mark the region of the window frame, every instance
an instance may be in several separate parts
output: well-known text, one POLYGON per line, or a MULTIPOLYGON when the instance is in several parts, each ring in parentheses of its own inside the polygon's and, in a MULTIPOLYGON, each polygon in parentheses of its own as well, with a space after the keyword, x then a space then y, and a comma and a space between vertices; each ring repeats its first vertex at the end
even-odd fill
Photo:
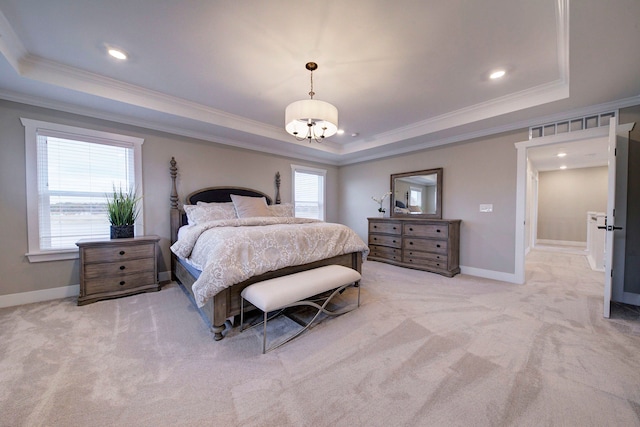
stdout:
POLYGON ((295 211, 296 203, 295 194, 296 186, 296 182, 295 178, 296 172, 310 174, 320 176, 322 177, 322 187, 321 195, 322 199, 320 202, 321 205, 319 211, 321 215, 321 218, 318 218, 322 221, 326 221, 326 196, 327 180, 326 176, 328 170, 299 165, 291 164, 292 182, 292 200, 294 207, 294 213, 295 211))
MULTIPOLYGON (((58 249, 50 249, 44 250, 40 248, 40 234, 38 196, 38 168, 37 147, 38 133, 43 132, 55 134, 70 139, 90 142, 97 141, 108 145, 129 146, 133 149, 135 186, 139 189, 141 198, 143 189, 142 172, 142 146, 144 139, 142 138, 54 123, 20 117, 22 124, 25 128, 26 185, 27 218, 28 252, 24 255, 32 262, 40 262, 75 259, 79 257, 78 248, 58 249)), ((135 225, 135 235, 144 235, 144 223, 143 202, 139 207, 139 215, 135 225)))

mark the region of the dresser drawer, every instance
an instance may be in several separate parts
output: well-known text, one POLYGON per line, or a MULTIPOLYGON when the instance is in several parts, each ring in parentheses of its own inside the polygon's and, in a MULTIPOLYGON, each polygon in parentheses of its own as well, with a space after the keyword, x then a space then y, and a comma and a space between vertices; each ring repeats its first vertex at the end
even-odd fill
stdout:
POLYGON ((141 259, 125 261, 114 263, 86 264, 84 267, 84 276, 85 280, 97 278, 103 276, 120 276, 133 274, 143 272, 154 271, 155 267, 155 258, 149 258, 147 259, 141 259))
POLYGON ((406 222, 403 226, 403 232, 405 236, 427 237, 436 238, 440 238, 447 239, 449 234, 447 224, 440 225, 436 224, 406 224, 406 222))
POLYGON ((434 269, 447 269, 447 262, 445 261, 428 260, 419 258, 409 257, 403 259, 403 262, 407 264, 413 264, 425 267, 430 267, 434 269))
POLYGON ((87 295, 109 292, 115 292, 124 291, 146 285, 152 285, 156 283, 156 279, 153 271, 133 274, 129 274, 120 276, 105 277, 101 277, 85 280, 85 291, 87 295))
POLYGON ((379 245, 393 247, 397 248, 401 248, 402 244, 402 240, 400 236, 391 236, 385 235, 369 234, 369 245, 379 245))
POLYGON ((369 245, 370 252, 368 257, 375 257, 389 259, 399 261, 401 260, 401 250, 398 248, 388 247, 376 245, 369 245))
POLYGON ((84 262, 89 263, 102 262, 100 263, 111 262, 117 262, 123 260, 146 258, 151 258, 155 257, 155 243, 149 243, 147 244, 125 245, 117 245, 97 247, 88 247, 84 249, 84 262))
POLYGON ((414 250, 409 250, 405 249, 403 252, 404 259, 408 259, 410 258, 418 260, 418 259, 423 260, 429 260, 437 262, 442 262, 447 263, 447 255, 439 253, 425 252, 414 250))
POLYGON ((411 250, 432 252, 444 254, 447 254, 448 250, 448 245, 446 240, 421 239, 411 238, 405 238, 404 240, 403 249, 407 250, 411 250))
POLYGON ((402 230, 402 225, 398 222, 382 221, 376 222, 378 221, 370 221, 369 226, 369 233, 384 233, 389 234, 400 235, 402 230))

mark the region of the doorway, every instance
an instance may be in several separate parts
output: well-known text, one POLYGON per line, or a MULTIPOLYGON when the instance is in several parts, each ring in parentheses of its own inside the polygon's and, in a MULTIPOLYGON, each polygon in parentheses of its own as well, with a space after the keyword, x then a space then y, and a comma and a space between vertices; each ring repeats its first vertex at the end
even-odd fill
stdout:
MULTIPOLYGON (((515 270, 514 274, 516 283, 525 284, 525 256, 532 247, 536 220, 535 215, 532 211, 531 206, 532 201, 531 196, 530 169, 529 150, 547 150, 551 153, 557 153, 559 147, 563 144, 579 144, 586 147, 592 143, 596 145, 598 140, 607 140, 609 128, 605 126, 584 130, 537 138, 515 144, 517 151, 517 174, 516 215, 516 241, 515 247, 516 253, 515 270)), ((619 132, 628 132, 632 129, 633 124, 618 125, 619 132)))

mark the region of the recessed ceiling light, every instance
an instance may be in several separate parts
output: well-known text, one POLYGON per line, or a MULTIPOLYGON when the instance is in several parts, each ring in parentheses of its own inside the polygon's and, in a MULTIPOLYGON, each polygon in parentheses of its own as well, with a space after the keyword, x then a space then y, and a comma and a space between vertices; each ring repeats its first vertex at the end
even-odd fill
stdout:
POLYGON ((503 77, 506 73, 506 71, 504 70, 497 70, 493 72, 492 72, 489 77, 492 79, 498 79, 503 77))
POLYGON ((127 57, 126 53, 119 49, 113 48, 108 48, 108 53, 113 57, 120 60, 124 60, 128 58, 127 57))
POLYGON ((561 165, 563 166, 560 166, 561 171, 562 170, 567 169, 567 166, 565 165, 561 165))
POLYGON ((562 158, 566 156, 567 154, 563 152, 561 152, 557 154, 557 157, 562 158))

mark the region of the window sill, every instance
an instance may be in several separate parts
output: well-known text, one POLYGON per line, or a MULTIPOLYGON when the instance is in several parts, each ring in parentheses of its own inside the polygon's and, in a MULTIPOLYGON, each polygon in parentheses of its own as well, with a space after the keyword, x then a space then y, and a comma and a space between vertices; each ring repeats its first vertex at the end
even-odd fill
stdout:
POLYGON ((79 258, 79 252, 77 248, 74 249, 58 250, 35 252, 30 252, 25 254, 28 258, 30 263, 54 261, 77 259, 79 258))

